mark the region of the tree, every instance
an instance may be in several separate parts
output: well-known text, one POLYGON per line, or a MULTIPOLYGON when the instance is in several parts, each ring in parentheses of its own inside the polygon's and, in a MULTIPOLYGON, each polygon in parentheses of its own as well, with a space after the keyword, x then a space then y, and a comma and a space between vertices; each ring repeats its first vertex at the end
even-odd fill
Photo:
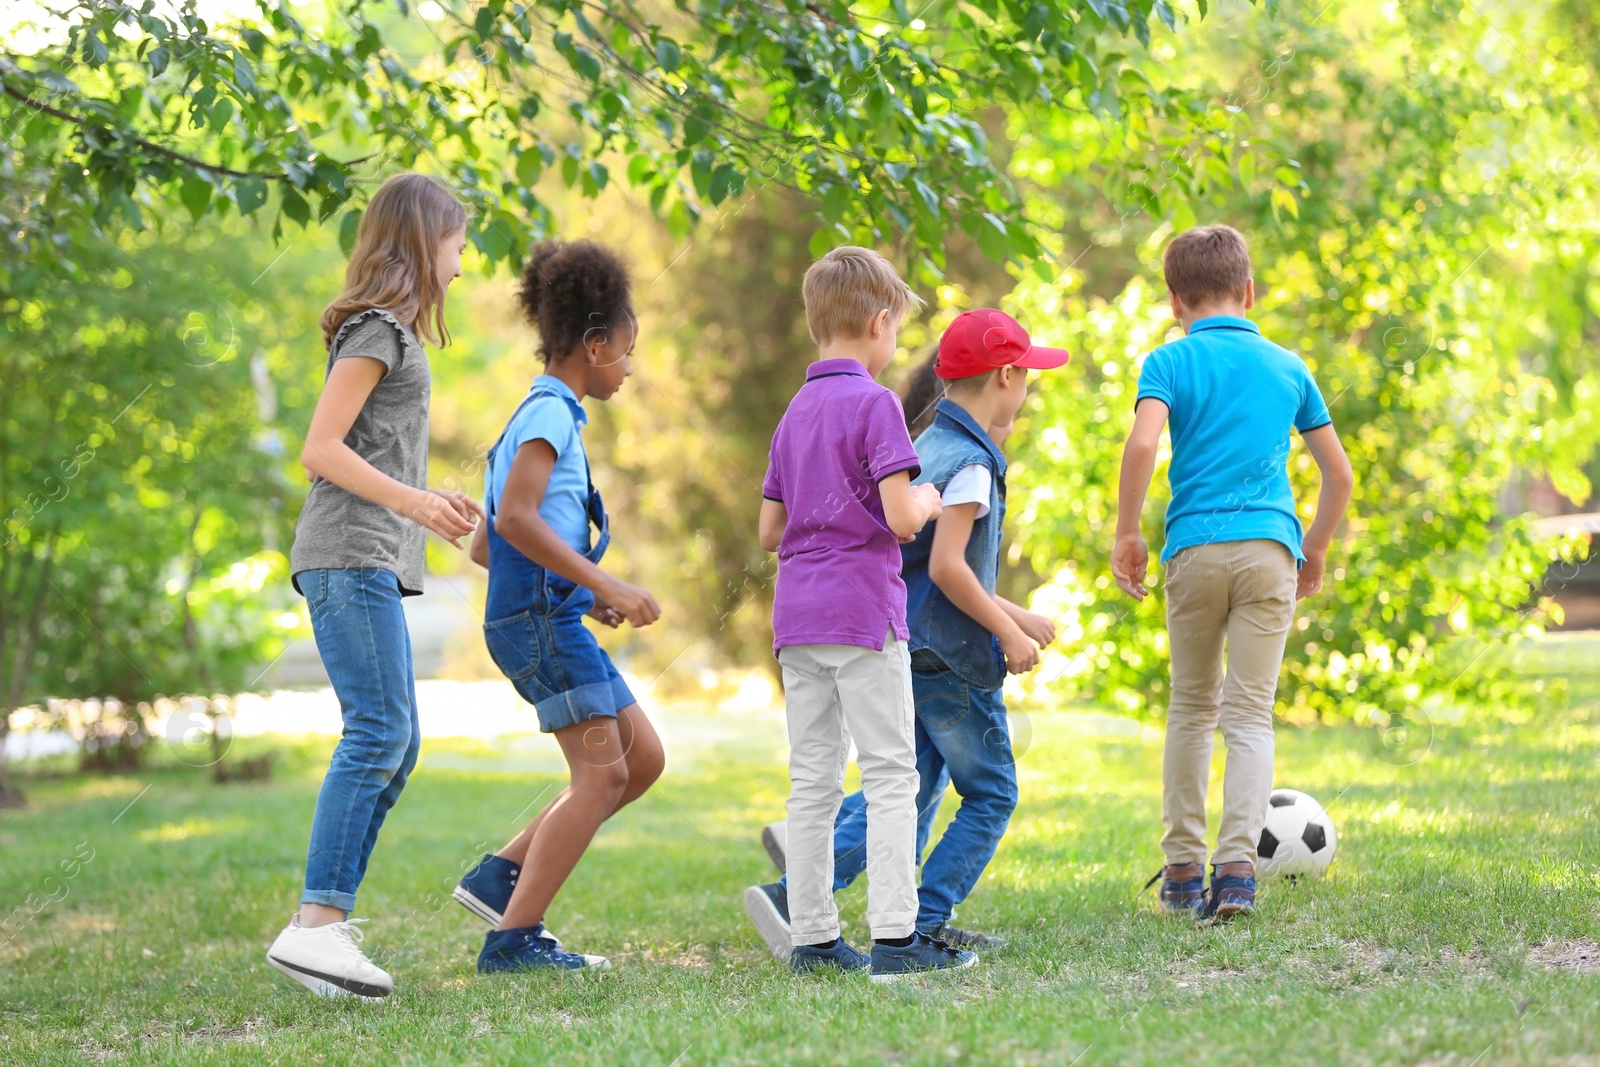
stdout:
MULTIPOLYGON (((1152 87, 1117 42, 1128 34, 1148 43, 1152 18, 1176 26, 1167 0, 1087 0, 1052 3, 931 3, 914 15, 901 0, 883 6, 789 0, 770 5, 714 0, 665 6, 583 0, 430 5, 438 19, 412 18, 407 0, 391 5, 352 0, 326 25, 309 25, 286 4, 259 0, 256 20, 211 27, 188 0, 171 15, 151 4, 80 3, 61 14, 64 45, 30 56, 0 57, 1 121, 16 134, 8 152, 20 155, 9 241, 27 262, 72 273, 64 242, 117 220, 138 230, 170 205, 192 215, 269 212, 273 231, 334 217, 386 170, 427 161, 474 202, 473 242, 491 263, 512 262, 553 223, 532 186, 548 167, 592 195, 607 187, 616 161, 676 231, 754 182, 775 182, 809 193, 827 226, 818 240, 894 244, 935 277, 947 233, 959 226, 998 260, 1038 251, 1010 179, 991 156, 981 116, 995 106, 1078 109, 1114 118, 1126 112, 1176 113, 1189 105, 1183 94, 1152 87), (395 42, 426 34, 434 63, 407 63, 395 42)), ((355 210, 341 215, 341 233, 354 236, 355 210)))
MULTIPOLYGON (((1522 61, 1519 42, 1571 24, 1553 10, 1533 9, 1522 27, 1488 26, 1404 4, 1394 24, 1371 28, 1357 18, 1281 14, 1278 23, 1241 25, 1235 43, 1209 33, 1174 61, 1194 69, 1246 72, 1211 91, 1240 110, 1239 139, 1273 138, 1292 163, 1265 189, 1251 178, 1197 186, 1187 216, 1234 222, 1252 237, 1262 331, 1303 354, 1317 375, 1356 469, 1357 493, 1330 561, 1331 594, 1302 604, 1285 662, 1281 712, 1413 724, 1458 702, 1485 704, 1529 699, 1497 670, 1487 646, 1540 628, 1556 610, 1542 581, 1547 567, 1581 548, 1537 539, 1525 516, 1501 513, 1504 490, 1515 477, 1548 475, 1574 501, 1592 494, 1584 469, 1600 436, 1600 381, 1591 356, 1596 331, 1597 169, 1592 151, 1593 68, 1567 51, 1541 65, 1522 61)), ((1045 570, 1059 565, 1045 598, 1070 620, 1064 657, 1043 675, 1143 714, 1165 706, 1166 657, 1159 595, 1137 608, 1114 589, 1107 564, 1115 513, 1116 460, 1130 420, 1138 356, 1175 335, 1159 280, 1159 251, 1172 225, 1124 219, 1102 206, 1086 227, 1107 251, 1062 279, 1025 278, 1012 298, 1028 318, 1053 324, 1046 336, 1078 352, 1084 376, 1045 376, 1028 417, 1017 479, 1027 502, 1017 513, 1020 550, 1045 570)), ((1288 462, 1299 499, 1314 502, 1314 468, 1297 444, 1288 462)), ((1068 131, 1048 130, 1017 149, 1056 159, 1068 131)), ((1146 537, 1158 548, 1161 499, 1147 510, 1146 537)))

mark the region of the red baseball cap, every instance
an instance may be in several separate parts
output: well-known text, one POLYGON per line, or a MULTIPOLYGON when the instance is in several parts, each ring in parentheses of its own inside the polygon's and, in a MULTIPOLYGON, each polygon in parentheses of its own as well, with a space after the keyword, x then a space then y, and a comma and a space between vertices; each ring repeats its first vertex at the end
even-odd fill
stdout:
POLYGON ((1069 361, 1070 355, 1066 350, 1033 345, 1028 334, 1016 320, 999 310, 986 308, 964 312, 953 321, 941 338, 936 365, 936 375, 946 380, 971 377, 1005 366, 1042 370, 1060 367, 1069 361))

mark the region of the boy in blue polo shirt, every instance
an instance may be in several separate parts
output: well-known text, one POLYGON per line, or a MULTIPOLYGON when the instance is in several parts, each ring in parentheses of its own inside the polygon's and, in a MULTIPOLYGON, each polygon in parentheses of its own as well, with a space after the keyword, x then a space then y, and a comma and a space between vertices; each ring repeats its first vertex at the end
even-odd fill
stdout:
POLYGON ((1172 686, 1164 755, 1162 909, 1218 922, 1254 910, 1256 848, 1271 794, 1274 751, 1272 713, 1278 674, 1297 599, 1314 594, 1321 586, 1328 547, 1354 487, 1351 469, 1315 381, 1299 356, 1263 338, 1245 313, 1255 304, 1248 248, 1241 233, 1223 224, 1191 229, 1172 240, 1162 261, 1172 309, 1188 336, 1152 351, 1142 364, 1134 422, 1122 460, 1113 574, 1121 589, 1142 601, 1149 555, 1138 525, 1164 423, 1171 425, 1170 499, 1163 548, 1172 686), (1322 475, 1315 520, 1303 533, 1287 474, 1291 428, 1299 432, 1322 475), (1213 733, 1220 724, 1227 750, 1222 816, 1208 894, 1204 878, 1207 789, 1213 733))

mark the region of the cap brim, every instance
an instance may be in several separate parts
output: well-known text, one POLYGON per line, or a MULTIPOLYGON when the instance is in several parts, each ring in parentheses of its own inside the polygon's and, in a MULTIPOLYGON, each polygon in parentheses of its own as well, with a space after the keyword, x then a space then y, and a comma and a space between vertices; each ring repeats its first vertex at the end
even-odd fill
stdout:
POLYGON ((1066 350, 1033 345, 1024 356, 1013 365, 1027 369, 1045 370, 1057 368, 1067 363, 1070 359, 1070 353, 1066 350))

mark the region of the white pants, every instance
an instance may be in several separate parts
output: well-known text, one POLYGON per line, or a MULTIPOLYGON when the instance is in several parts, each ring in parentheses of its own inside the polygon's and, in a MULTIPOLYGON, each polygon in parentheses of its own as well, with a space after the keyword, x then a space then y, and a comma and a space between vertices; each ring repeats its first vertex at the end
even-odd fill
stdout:
POLYGON ((915 883, 916 770, 913 733, 914 706, 907 647, 890 632, 881 653, 859 646, 827 644, 789 646, 778 653, 784 681, 790 747, 791 794, 788 802, 787 881, 793 945, 823 943, 839 936, 838 914, 832 894, 834 821, 843 799, 843 781, 850 741, 854 736, 867 806, 868 922, 873 939, 900 938, 912 934, 918 905, 915 883))

